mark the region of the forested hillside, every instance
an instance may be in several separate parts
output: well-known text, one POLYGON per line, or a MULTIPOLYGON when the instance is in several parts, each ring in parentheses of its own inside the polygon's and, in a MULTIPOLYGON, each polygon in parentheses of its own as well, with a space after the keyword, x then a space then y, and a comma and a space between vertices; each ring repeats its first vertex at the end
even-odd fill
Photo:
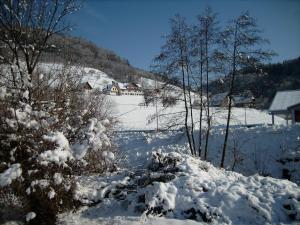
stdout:
MULTIPOLYGON (((256 99, 256 106, 259 108, 268 108, 276 92, 282 90, 289 90, 300 89, 300 57, 295 59, 285 61, 281 63, 262 65, 258 73, 252 69, 246 69, 241 71, 240 75, 236 78, 236 82, 235 93, 242 93, 248 91, 252 92, 256 99)), ((225 77, 225 79, 212 81, 210 85, 210 90, 213 94, 218 93, 225 91, 228 86, 229 78, 225 77)))
POLYGON ((56 36, 51 39, 51 47, 43 56, 43 61, 49 62, 53 62, 54 59, 55 62, 64 61, 70 61, 76 64, 80 64, 87 67, 90 67, 101 70, 113 78, 121 82, 137 81, 141 77, 152 78, 153 74, 143 70, 131 66, 128 60, 119 56, 114 52, 97 46, 93 43, 84 39, 75 37, 65 36, 56 36), (56 49, 60 49, 60 53, 57 53, 56 49))

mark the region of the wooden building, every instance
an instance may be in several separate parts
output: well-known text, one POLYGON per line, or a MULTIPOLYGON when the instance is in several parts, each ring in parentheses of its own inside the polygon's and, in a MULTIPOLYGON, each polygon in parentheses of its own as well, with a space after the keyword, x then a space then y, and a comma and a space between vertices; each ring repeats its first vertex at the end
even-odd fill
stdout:
POLYGON ((284 117, 286 120, 288 125, 288 121, 291 120, 293 124, 295 123, 299 123, 300 121, 300 90, 288 90, 286 91, 278 91, 275 96, 269 109, 269 111, 272 116, 272 124, 274 124, 274 115, 278 115, 284 117))

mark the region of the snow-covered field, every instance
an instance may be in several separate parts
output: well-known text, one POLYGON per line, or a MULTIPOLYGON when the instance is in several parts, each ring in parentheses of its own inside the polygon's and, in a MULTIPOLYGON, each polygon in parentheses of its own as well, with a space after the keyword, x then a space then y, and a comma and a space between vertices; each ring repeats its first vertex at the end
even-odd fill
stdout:
MULTIPOLYGON (((300 220, 300 190, 297 184, 284 180, 264 176, 268 175, 281 179, 283 169, 288 168, 291 172, 291 179, 299 184, 299 173, 300 169, 299 162, 293 162, 289 161, 291 155, 295 158, 299 156, 300 136, 300 126, 285 126, 285 121, 279 117, 275 118, 276 126, 266 125, 271 123, 271 117, 267 112, 251 109, 234 108, 227 154, 225 168, 236 172, 228 171, 214 167, 220 164, 221 149, 224 138, 224 125, 226 121, 226 111, 218 108, 211 108, 213 115, 213 125, 208 152, 208 159, 211 163, 189 156, 189 149, 184 132, 175 127, 175 130, 155 133, 150 130, 156 130, 156 120, 151 118, 156 112, 156 106, 142 106, 143 96, 108 96, 114 106, 114 114, 120 122, 116 134, 116 140, 119 150, 117 157, 117 161, 119 168, 117 172, 109 173, 104 176, 78 177, 76 197, 83 203, 90 206, 83 207, 75 213, 67 213, 59 216, 60 224, 154 224, 158 225, 171 224, 258 224, 298 224, 300 220), (286 164, 279 161, 283 159, 288 159, 286 164), (255 125, 247 128, 244 124, 255 125)), ((159 119, 159 129, 163 129, 168 118, 161 115, 166 114, 175 115, 184 110, 183 104, 179 104, 164 111, 162 106, 158 105, 159 119)), ((195 109, 196 121, 200 111, 195 109)), ((195 137, 199 136, 196 131, 195 137)))
MULTIPOLYGON (((151 118, 156 115, 156 105, 143 106, 144 100, 143 96, 108 96, 108 97, 114 105, 115 115, 120 122, 119 130, 151 130, 156 129, 156 119, 151 118)), ((231 125, 271 124, 271 116, 265 111, 256 110, 256 109, 233 108, 231 125)), ((184 103, 179 103, 171 108, 164 109, 161 105, 158 105, 158 121, 159 129, 163 129, 166 127, 166 123, 171 116, 179 115, 180 112, 184 112, 184 103)), ((218 125, 222 125, 226 124, 226 120, 227 112, 225 109, 212 107, 211 110, 213 117, 212 121, 214 126, 218 125)), ((279 117, 275 117, 275 124, 285 124, 285 120, 279 117)), ((196 122, 199 118, 200 110, 194 109, 193 112, 196 122)), ((180 127, 178 125, 175 129, 180 127)))

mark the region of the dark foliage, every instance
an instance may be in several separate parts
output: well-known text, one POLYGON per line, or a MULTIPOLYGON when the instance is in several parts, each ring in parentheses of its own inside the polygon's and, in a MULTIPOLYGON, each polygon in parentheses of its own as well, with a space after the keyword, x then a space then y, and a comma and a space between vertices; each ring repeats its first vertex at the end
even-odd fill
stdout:
MULTIPOLYGON (((256 108, 267 108, 271 105, 272 100, 276 93, 276 91, 287 90, 291 90, 300 89, 300 57, 295 59, 285 61, 281 63, 261 65, 259 70, 252 68, 248 68, 241 71, 237 77, 236 82, 235 93, 242 93, 246 91, 250 91, 256 99, 256 108)), ((227 77, 224 79, 224 83, 222 83, 218 80, 211 82, 210 87, 210 91, 214 94, 227 91, 226 87, 229 81, 227 77)))

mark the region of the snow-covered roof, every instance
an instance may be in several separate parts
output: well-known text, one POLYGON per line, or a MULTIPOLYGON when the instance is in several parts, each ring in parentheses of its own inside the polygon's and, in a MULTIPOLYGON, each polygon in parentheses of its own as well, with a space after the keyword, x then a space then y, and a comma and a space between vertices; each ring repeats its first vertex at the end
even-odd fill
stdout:
POLYGON ((86 81, 87 82, 83 82, 78 85, 78 88, 85 89, 89 88, 87 89, 93 89, 92 84, 91 86, 90 82, 86 81))
POLYGON ((119 88, 122 90, 127 89, 128 84, 126 83, 118 83, 119 88))
POLYGON ((275 96, 269 109, 269 111, 274 112, 285 112, 289 110, 287 109, 291 106, 295 105, 300 104, 300 90, 291 90, 287 91, 281 91, 277 92, 275 96))

